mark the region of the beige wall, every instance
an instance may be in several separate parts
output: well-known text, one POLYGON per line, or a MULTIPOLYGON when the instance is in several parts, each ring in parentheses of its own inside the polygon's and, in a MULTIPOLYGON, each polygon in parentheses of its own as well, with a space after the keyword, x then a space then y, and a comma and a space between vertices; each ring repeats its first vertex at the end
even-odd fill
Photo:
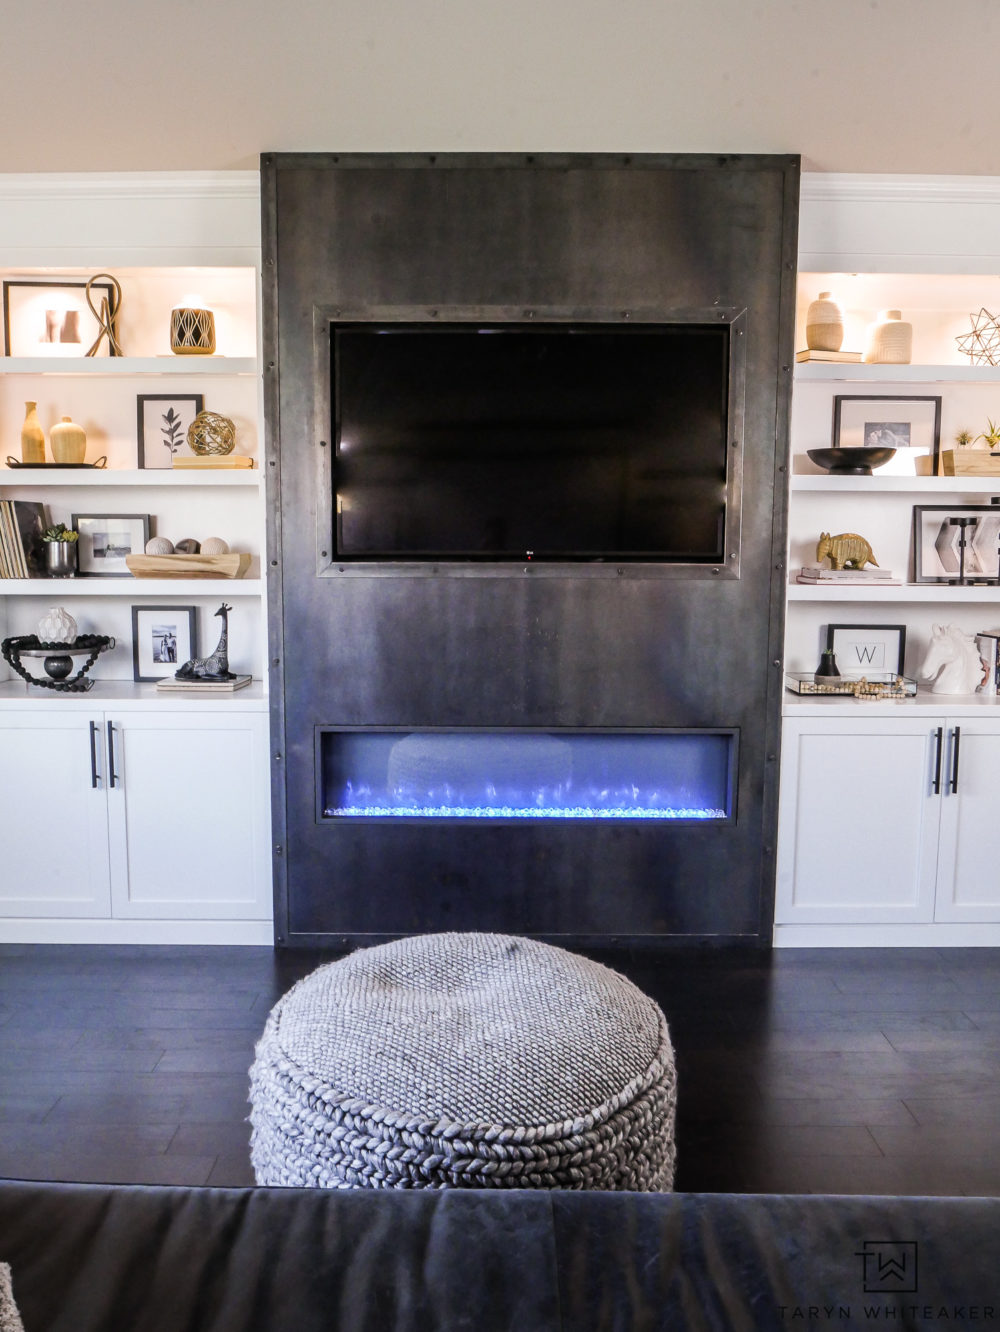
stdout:
POLYGON ((806 170, 865 172, 996 173, 1000 159, 1000 105, 993 86, 1000 45, 1000 4, 993 0, 491 0, 69 0, 0 0, 0 172, 255 168, 261 150, 488 150, 801 152, 806 170))

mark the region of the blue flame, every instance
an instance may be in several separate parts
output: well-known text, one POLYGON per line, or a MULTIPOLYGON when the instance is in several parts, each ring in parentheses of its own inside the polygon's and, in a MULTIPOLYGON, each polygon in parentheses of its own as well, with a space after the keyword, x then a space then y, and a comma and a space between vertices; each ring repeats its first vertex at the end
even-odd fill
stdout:
POLYGON ((397 805, 352 804, 328 808, 324 811, 325 817, 375 818, 486 819, 578 819, 621 820, 647 819, 660 820, 707 820, 728 818, 726 811, 719 808, 658 808, 627 806, 556 806, 488 805, 478 806, 402 804, 397 805))

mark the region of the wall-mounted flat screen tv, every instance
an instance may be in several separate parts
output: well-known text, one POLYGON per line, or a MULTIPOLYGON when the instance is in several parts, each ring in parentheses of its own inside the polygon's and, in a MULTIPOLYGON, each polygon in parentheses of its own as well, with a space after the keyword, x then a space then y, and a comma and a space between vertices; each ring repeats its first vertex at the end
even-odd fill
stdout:
POLYGON ((728 421, 730 393, 730 327, 698 324, 628 325, 553 323, 542 325, 467 322, 443 324, 334 324, 330 330, 337 555, 339 561, 614 561, 710 564, 725 559, 728 421))

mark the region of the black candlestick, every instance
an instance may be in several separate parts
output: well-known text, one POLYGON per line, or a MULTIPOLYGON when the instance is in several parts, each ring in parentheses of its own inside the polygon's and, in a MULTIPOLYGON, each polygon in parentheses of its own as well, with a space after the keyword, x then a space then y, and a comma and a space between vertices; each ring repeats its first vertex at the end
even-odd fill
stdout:
POLYGON ((948 579, 949 585, 958 585, 962 586, 966 585, 965 568, 965 554, 967 543, 966 529, 977 524, 977 519, 972 517, 953 517, 949 519, 949 524, 960 528, 958 545, 959 551, 959 577, 955 579, 948 579))

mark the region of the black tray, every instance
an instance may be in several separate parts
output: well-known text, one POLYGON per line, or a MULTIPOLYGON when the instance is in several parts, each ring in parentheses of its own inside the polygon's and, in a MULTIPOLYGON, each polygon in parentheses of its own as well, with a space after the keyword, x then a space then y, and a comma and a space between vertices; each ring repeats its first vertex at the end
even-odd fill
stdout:
POLYGON ((58 463, 54 462, 34 463, 26 463, 8 455, 6 461, 9 468, 50 469, 105 469, 107 459, 104 457, 92 463, 58 463))

